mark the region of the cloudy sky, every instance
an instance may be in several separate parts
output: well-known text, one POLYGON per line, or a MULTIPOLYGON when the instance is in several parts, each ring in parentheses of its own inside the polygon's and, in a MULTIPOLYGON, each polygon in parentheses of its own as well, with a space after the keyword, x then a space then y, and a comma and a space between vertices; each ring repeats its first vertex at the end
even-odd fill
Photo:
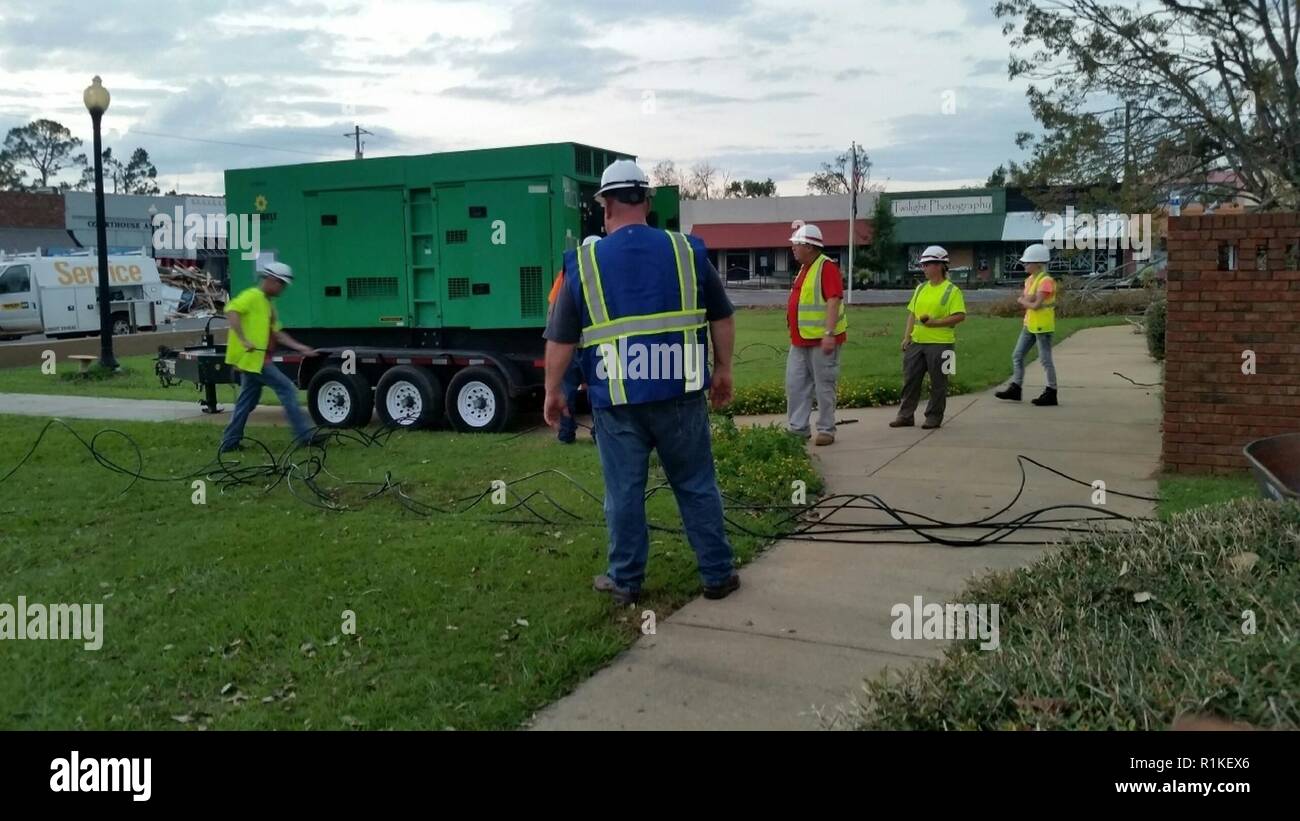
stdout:
POLYGON ((190 193, 223 193, 222 169, 350 158, 354 146, 343 134, 356 122, 375 134, 365 138, 367 157, 574 140, 637 155, 647 167, 664 158, 686 166, 703 159, 736 177, 774 178, 781 194, 801 194, 817 166, 858 140, 873 160, 872 178, 893 190, 979 183, 1006 158, 1020 158, 1013 135, 1033 126, 1021 83, 1006 79, 1008 46, 987 0, 657 0, 277 0, 98 2, 0 0, 0 131, 42 116, 60 121, 89 143, 91 130, 80 92, 97 73, 112 93, 104 141, 119 157, 143 145, 160 171, 160 185, 190 193))

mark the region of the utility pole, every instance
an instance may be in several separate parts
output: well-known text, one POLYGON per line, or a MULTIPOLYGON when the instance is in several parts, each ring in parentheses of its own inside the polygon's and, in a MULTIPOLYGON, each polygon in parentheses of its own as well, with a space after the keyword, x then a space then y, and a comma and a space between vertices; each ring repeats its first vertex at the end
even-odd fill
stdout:
POLYGON ((354 125, 354 130, 342 136, 355 138, 355 159, 363 159, 363 145, 361 141, 361 135, 373 135, 373 133, 360 127, 359 125, 354 125))
POLYGON ((858 170, 855 140, 851 144, 851 166, 849 182, 849 190, 850 202, 848 230, 848 254, 847 269, 848 283, 847 304, 852 304, 854 279, 854 253, 855 239, 854 232, 857 213, 857 206, 858 170))

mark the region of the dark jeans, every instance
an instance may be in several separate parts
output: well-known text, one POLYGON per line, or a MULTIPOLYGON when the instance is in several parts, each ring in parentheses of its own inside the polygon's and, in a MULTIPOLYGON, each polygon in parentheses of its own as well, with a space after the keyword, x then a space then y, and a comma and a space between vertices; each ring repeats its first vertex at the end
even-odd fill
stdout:
POLYGON ((898 418, 904 420, 912 420, 920 398, 924 377, 928 373, 931 381, 930 396, 925 412, 926 420, 932 423, 941 423, 945 412, 948 375, 943 372, 944 352, 955 350, 952 343, 919 343, 913 342, 903 354, 903 372, 904 382, 898 418))
POLYGON ((700 573, 706 587, 726 583, 733 571, 733 552, 724 530, 722 498, 716 479, 706 396, 701 390, 679 398, 647 403, 593 409, 600 434, 596 440, 605 482, 604 509, 610 543, 607 575, 619 586, 638 592, 643 584, 650 540, 644 505, 650 452, 655 449, 675 497, 689 544, 695 552, 700 573))
POLYGON ((272 363, 266 363, 261 374, 239 371, 240 389, 230 422, 224 431, 220 447, 224 450, 238 444, 243 437, 245 425, 249 416, 259 401, 263 387, 270 387, 279 399, 299 444, 306 443, 313 428, 298 404, 297 386, 272 363))

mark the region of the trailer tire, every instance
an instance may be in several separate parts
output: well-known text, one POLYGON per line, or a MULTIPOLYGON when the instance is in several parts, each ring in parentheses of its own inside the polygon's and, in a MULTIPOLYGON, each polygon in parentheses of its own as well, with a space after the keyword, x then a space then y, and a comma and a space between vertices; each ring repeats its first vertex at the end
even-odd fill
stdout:
POLYGON ((367 379, 359 374, 345 374, 340 367, 326 366, 316 373, 308 386, 308 408, 311 416, 318 426, 334 428, 362 427, 370 421, 374 405, 374 394, 367 379))
POLYGON ((407 365, 400 365, 387 369, 379 379, 375 392, 375 406, 381 423, 386 426, 416 429, 435 426, 444 416, 444 398, 442 386, 435 375, 423 368, 407 365))
POLYGON ((466 368, 456 373, 451 380, 446 393, 447 416, 453 428, 459 432, 492 433, 501 431, 508 425, 513 413, 513 402, 504 380, 495 369, 480 366, 466 368))
POLYGON ((113 313, 110 318, 113 336, 122 336, 129 335, 132 331, 128 314, 124 313, 113 313))

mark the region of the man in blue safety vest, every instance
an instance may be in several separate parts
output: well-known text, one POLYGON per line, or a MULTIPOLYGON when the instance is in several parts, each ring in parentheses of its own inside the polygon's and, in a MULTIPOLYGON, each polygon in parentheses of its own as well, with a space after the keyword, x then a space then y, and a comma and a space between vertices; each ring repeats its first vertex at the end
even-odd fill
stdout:
POLYGON ((643 171, 632 160, 618 160, 605 169, 595 200, 604 208, 605 238, 564 254, 564 282, 547 324, 545 420, 555 428, 569 412, 561 383, 575 352, 581 359, 597 430, 597 443, 605 485, 604 509, 610 542, 607 573, 594 578, 594 588, 624 605, 638 601, 650 546, 645 503, 650 451, 655 450, 674 495, 708 598, 721 599, 739 587, 731 546, 724 531, 723 508, 712 455, 707 404, 719 408, 731 401, 734 310, 700 239, 650 227, 647 221, 653 189, 643 171), (712 370, 707 366, 709 335, 713 340, 712 370))

